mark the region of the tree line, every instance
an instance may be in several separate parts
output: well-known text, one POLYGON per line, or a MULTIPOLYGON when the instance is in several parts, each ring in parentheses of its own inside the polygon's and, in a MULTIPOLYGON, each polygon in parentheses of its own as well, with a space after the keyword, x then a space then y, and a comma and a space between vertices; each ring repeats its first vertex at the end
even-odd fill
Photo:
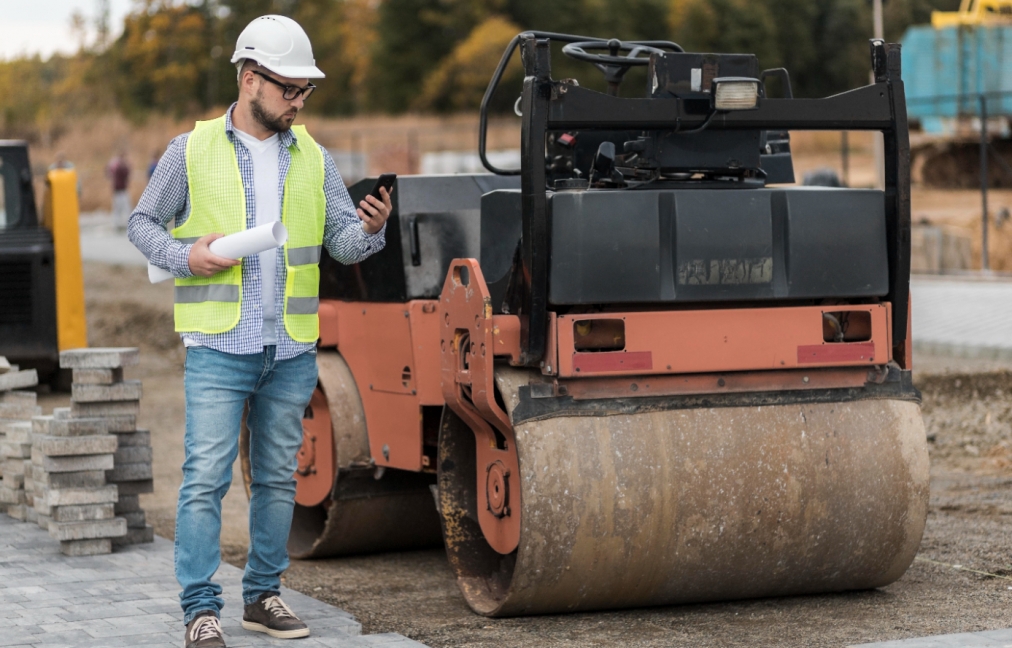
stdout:
MULTIPOLYGON (((255 17, 269 13, 288 15, 303 25, 312 40, 317 64, 328 75, 307 105, 307 112, 334 116, 370 113, 475 111, 504 48, 518 32, 527 29, 584 34, 592 37, 676 41, 689 51, 756 53, 762 68, 785 67, 790 70, 795 96, 826 96, 867 82, 869 65, 867 41, 872 30, 871 0, 187 0, 136 0, 116 40, 101 38, 72 56, 28 57, 0 63, 0 136, 32 136, 57 128, 63 120, 91 112, 118 111, 138 121, 153 112, 187 116, 230 103, 235 98, 235 68, 229 62, 238 34, 255 17)), ((886 38, 898 41, 908 26, 929 22, 932 9, 955 10, 960 0, 888 0, 885 5, 886 38)), ((585 85, 600 87, 600 75, 585 65, 566 59, 554 48, 553 64, 557 77, 578 76, 585 85)), ((508 71, 494 108, 505 111, 512 105, 522 79, 518 56, 508 71)), ((646 75, 628 74, 624 93, 641 94, 646 75)))

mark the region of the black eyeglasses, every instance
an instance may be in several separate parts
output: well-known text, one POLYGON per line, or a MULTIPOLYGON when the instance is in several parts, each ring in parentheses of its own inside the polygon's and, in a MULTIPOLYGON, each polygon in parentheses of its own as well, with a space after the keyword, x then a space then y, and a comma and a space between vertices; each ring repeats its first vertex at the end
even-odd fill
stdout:
POLYGON ((316 87, 314 84, 310 83, 305 87, 284 84, 269 76, 253 69, 254 73, 273 84, 283 89, 283 98, 290 101, 302 96, 303 100, 307 100, 316 87))

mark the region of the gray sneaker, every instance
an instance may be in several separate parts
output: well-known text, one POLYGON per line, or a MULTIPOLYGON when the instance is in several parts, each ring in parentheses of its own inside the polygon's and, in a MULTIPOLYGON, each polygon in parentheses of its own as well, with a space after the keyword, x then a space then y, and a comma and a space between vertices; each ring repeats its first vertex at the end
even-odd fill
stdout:
POLYGON ((310 630, 281 599, 279 595, 272 593, 266 593, 261 595, 257 601, 244 607, 242 627, 247 630, 265 633, 275 638, 284 639, 300 638, 309 636, 310 630))
POLYGON ((184 644, 184 648, 226 648, 219 620, 213 611, 201 611, 187 624, 184 644))

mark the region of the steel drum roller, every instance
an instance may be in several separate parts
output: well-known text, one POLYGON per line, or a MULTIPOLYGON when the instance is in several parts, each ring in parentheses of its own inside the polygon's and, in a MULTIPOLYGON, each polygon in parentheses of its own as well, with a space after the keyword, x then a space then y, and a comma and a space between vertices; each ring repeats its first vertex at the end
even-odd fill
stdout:
MULTIPOLYGON (((853 402, 659 411, 624 415, 564 417, 524 422, 515 426, 521 474, 521 531, 518 549, 505 557, 490 550, 474 520, 474 435, 451 411, 444 415, 440 448, 440 502, 449 557, 467 601, 480 614, 499 616, 712 601, 875 588, 900 578, 914 558, 924 528, 928 496, 928 457, 924 428, 917 402, 868 398, 853 402)), ((517 401, 517 388, 531 377, 520 370, 497 370, 497 383, 511 416, 517 401)))

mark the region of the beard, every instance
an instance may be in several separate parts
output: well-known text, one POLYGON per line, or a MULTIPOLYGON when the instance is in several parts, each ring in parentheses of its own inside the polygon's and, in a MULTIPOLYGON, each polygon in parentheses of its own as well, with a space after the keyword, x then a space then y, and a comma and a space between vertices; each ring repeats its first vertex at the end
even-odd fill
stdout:
POLYGON ((280 115, 271 115, 264 106, 261 100, 261 92, 258 92, 256 97, 251 102, 251 112, 253 117, 260 125, 269 130, 278 133, 288 131, 298 111, 294 108, 280 115))

